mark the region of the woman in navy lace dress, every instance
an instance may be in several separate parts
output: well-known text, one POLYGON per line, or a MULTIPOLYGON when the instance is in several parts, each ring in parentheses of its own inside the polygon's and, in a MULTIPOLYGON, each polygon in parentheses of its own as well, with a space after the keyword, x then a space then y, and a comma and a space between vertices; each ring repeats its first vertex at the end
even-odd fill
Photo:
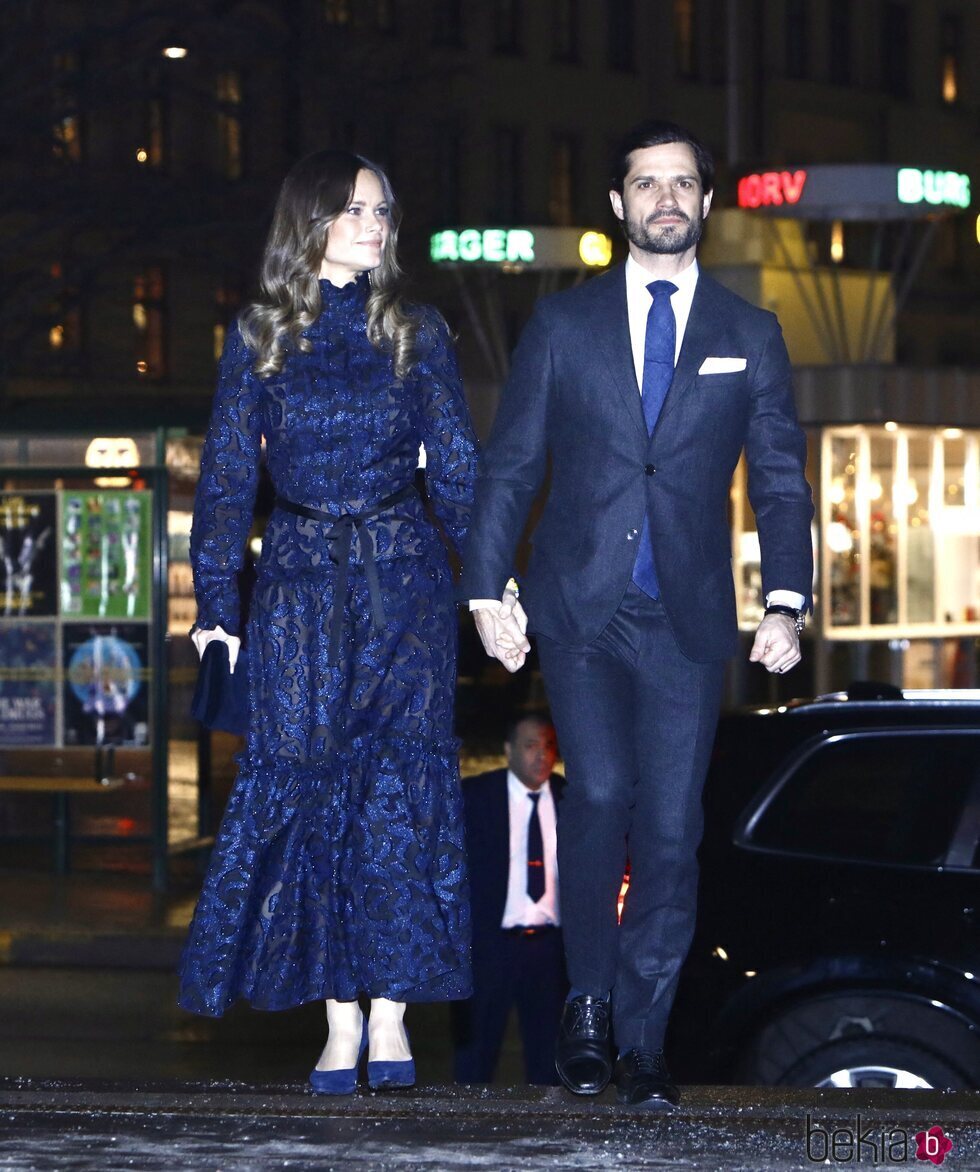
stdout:
POLYGON ((352 1092, 360 1055, 368 1044, 370 1085, 408 1085, 415 1075, 402 1018, 405 1002, 463 998, 470 994, 468 899, 453 711, 457 622, 446 550, 413 485, 422 445, 428 494, 439 521, 458 551, 470 516, 476 452, 448 329, 433 308, 407 305, 399 297, 394 204, 387 178, 374 164, 347 152, 323 151, 298 163, 283 184, 262 263, 260 298, 243 315, 226 344, 195 506, 191 547, 198 612, 195 645, 220 638, 239 654, 237 577, 248 536, 262 448, 278 499, 263 540, 246 637, 250 714, 247 742, 181 963, 181 1006, 216 1016, 241 996, 263 1010, 325 999, 330 1035, 311 1080, 317 1091, 352 1092), (363 1018, 358 997, 370 999, 370 1018, 363 1018))

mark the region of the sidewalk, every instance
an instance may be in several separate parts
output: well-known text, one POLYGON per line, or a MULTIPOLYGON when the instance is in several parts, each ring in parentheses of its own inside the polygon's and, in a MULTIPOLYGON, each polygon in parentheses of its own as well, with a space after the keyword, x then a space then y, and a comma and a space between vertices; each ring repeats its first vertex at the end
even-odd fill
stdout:
POLYGON ((182 876, 172 891, 162 896, 151 892, 149 876, 136 871, 100 872, 77 870, 63 877, 44 870, 4 870, 0 870, 0 965, 33 966, 94 966, 114 968, 174 969, 196 900, 197 886, 190 874, 182 876))
POLYGON ((713 1172, 783 1172, 821 1164, 854 1163, 860 1135, 862 1165, 919 1167, 915 1134, 937 1127, 953 1146, 944 1165, 954 1172, 980 1168, 980 1095, 930 1092, 836 1091, 706 1087, 689 1088, 678 1111, 666 1116, 617 1107, 610 1090, 598 1098, 577 1099, 559 1089, 513 1088, 490 1091, 439 1086, 382 1094, 363 1092, 348 1098, 317 1097, 297 1085, 58 1083, 0 1079, 0 1131, 3 1168, 44 1172, 48 1169, 92 1170, 136 1166, 147 1172, 180 1169, 412 1169, 575 1170, 695 1169, 713 1172), (835 1135, 837 1158, 825 1156, 831 1135, 835 1135))

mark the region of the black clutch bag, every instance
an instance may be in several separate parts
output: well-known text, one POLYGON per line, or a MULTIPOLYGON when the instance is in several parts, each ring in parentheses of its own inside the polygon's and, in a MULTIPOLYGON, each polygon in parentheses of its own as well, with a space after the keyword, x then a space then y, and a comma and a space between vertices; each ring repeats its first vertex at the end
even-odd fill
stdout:
POLYGON ((245 646, 240 647, 235 672, 231 673, 228 645, 219 639, 213 639, 207 645, 200 663, 197 681, 191 705, 191 714, 206 727, 241 735, 246 732, 248 720, 248 703, 247 660, 245 646))

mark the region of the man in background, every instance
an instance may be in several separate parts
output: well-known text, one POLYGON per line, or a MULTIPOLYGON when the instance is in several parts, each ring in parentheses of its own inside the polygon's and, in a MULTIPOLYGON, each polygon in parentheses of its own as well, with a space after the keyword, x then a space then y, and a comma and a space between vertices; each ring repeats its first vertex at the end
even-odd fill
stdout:
POLYGON ((515 717, 507 727, 504 747, 507 767, 464 780, 463 791, 472 906, 474 994, 470 1001, 454 1003, 455 1077, 459 1083, 491 1083, 511 1009, 516 1005, 523 1046, 527 1083, 552 1085, 557 1082, 554 1061, 554 1041, 567 991, 561 932, 556 849, 556 823, 563 779, 552 772, 557 756, 556 734, 549 718, 539 713, 515 717))

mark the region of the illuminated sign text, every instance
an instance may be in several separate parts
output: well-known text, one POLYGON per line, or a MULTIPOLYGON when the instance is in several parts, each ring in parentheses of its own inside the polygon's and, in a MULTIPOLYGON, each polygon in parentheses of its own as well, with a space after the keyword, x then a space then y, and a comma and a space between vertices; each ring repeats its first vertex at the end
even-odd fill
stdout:
POLYGON ((948 205, 964 208, 969 206, 971 199, 969 175, 947 171, 922 170, 914 168, 903 168, 898 171, 897 180, 897 199, 904 204, 928 203, 934 205, 948 205))
POLYGON ((469 262, 531 264, 535 261, 535 234, 527 229, 469 229, 459 231, 448 229, 433 234, 430 241, 430 257, 435 262, 469 262))
POLYGON ((742 178, 738 185, 738 206, 752 208, 798 203, 803 193, 807 177, 806 170, 798 170, 794 172, 784 171, 773 171, 749 175, 742 178))

